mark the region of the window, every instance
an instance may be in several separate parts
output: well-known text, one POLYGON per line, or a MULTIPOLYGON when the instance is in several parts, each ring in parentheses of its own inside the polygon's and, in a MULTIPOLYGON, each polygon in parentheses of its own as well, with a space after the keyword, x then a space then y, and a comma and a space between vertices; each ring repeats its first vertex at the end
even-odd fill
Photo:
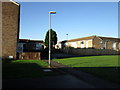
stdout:
POLYGON ((102 44, 103 42, 103 49, 106 49, 107 41, 103 40, 102 44))
POLYGON ((82 44, 84 44, 83 40, 81 43, 82 44))
POLYGON ((86 48, 88 48, 88 41, 86 41, 86 48))
POLYGON ((81 48, 82 48, 86 47, 84 46, 84 42, 82 40, 81 44, 81 48))
POLYGON ((113 49, 116 49, 116 43, 113 43, 113 49))
POLYGON ((65 43, 66 47, 68 44, 69 43, 65 43))

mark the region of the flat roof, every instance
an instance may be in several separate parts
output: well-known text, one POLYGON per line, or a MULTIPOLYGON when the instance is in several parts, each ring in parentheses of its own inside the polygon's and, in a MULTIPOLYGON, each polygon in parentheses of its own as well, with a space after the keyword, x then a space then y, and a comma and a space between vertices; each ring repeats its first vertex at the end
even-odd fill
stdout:
POLYGON ((19 39, 19 42, 39 42, 43 43, 43 40, 36 40, 24 39, 19 39))

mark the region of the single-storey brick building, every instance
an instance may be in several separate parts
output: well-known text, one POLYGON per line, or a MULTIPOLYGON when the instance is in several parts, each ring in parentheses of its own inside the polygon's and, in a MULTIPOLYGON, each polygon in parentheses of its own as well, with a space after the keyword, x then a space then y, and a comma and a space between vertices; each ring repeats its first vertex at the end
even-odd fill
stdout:
POLYGON ((19 4, 13 1, 8 0, 8 2, 0 2, 0 5, 2 5, 2 20, 0 20, 0 23, 2 23, 2 29, 1 27, 2 31, 1 29, 2 33, 2 41, 1 39, 0 43, 2 46, 2 56, 0 56, 1 57, 3 58, 1 59, 6 59, 11 58, 16 59, 17 57, 17 51, 16 53, 17 47, 17 43, 19 36, 19 20, 20 6, 19 4))
POLYGON ((63 41, 59 42, 59 45, 61 48, 66 47, 81 48, 89 48, 104 49, 109 49, 120 50, 120 38, 106 37, 99 36, 93 35, 95 36, 92 36, 80 38, 68 40, 63 41))
POLYGON ((37 51, 42 51, 44 48, 43 40, 37 40, 23 39, 19 39, 17 48, 17 52, 24 52, 37 51))

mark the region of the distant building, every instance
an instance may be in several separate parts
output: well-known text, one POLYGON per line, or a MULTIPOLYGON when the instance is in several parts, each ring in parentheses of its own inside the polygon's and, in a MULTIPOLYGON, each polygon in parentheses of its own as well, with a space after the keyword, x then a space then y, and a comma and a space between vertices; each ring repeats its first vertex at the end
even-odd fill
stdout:
POLYGON ((0 23, 2 23, 2 30, 1 29, 0 31, 2 31, 2 42, 1 40, 0 43, 2 46, 1 45, 2 49, 2 56, 0 56, 1 57, 3 58, 1 59, 6 59, 10 58, 15 59, 17 58, 17 52, 16 54, 17 47, 17 43, 19 35, 19 20, 20 6, 19 4, 13 1, 11 1, 7 0, 10 2, 1 2, 0 0, 0 5, 2 5, 2 10, 1 8, 2 12, 2 20, 0 20, 0 23))
POLYGON ((17 48, 17 52, 24 52, 37 51, 42 51, 44 49, 44 45, 42 40, 37 40, 23 39, 19 39, 17 48))
POLYGON ((94 35, 95 36, 92 36, 80 38, 68 40, 63 41, 59 42, 59 47, 62 48, 66 47, 81 48, 89 48, 104 49, 109 49, 120 50, 120 38, 105 37, 98 36, 94 35))

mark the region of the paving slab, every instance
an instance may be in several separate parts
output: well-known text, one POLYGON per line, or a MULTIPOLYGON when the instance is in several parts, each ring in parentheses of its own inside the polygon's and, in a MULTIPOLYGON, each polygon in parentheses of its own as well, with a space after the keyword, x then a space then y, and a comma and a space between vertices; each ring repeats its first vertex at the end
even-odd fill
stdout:
POLYGON ((40 78, 31 78, 15 79, 3 80, 3 89, 8 88, 95 88, 94 86, 87 83, 83 81, 78 79, 75 77, 71 75, 60 75, 58 76, 51 76, 40 78))

